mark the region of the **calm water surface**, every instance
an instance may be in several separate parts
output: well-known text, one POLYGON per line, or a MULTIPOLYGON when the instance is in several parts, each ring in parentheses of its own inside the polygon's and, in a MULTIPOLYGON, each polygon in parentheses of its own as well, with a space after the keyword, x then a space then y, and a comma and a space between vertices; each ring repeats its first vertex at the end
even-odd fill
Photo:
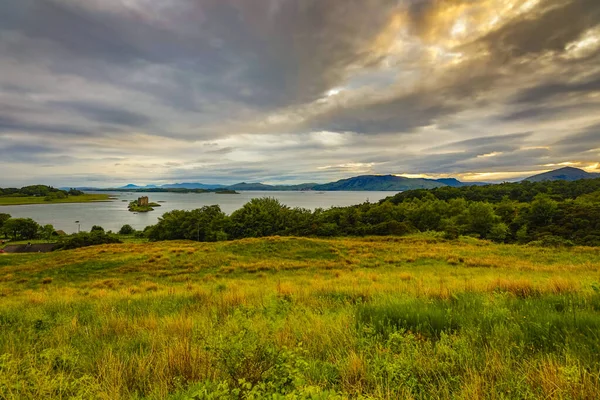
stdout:
POLYGON ((129 224, 137 230, 156 223, 158 218, 164 213, 176 209, 190 210, 199 208, 206 205, 218 204, 225 213, 229 214, 241 207, 253 198, 270 197, 278 199, 281 203, 291 207, 301 207, 309 209, 321 208, 325 209, 336 206, 346 206, 364 203, 365 201, 376 202, 386 197, 393 195, 397 192, 367 192, 363 191, 351 192, 345 191, 319 192, 243 191, 237 194, 193 193, 184 194, 174 193, 139 193, 117 192, 97 192, 107 193, 115 197, 115 201, 96 203, 62 204, 8 206, 0 206, 0 213, 7 213, 17 218, 31 218, 41 224, 52 224, 55 228, 69 232, 76 232, 78 227, 75 221, 81 221, 81 230, 89 231, 93 225, 100 225, 106 230, 118 231, 123 224, 129 224), (148 195, 151 202, 164 202, 152 212, 146 213, 134 213, 127 211, 128 202, 142 195, 148 195))

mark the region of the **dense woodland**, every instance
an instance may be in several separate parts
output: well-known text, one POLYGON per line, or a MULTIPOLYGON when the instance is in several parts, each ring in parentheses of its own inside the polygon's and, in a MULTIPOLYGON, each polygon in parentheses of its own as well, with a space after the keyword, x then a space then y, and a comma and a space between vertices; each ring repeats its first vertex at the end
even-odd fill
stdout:
MULTIPOLYGON (((201 241, 216 241, 277 235, 326 237, 341 236, 396 235, 430 231, 441 232, 448 240, 467 235, 502 243, 531 243, 554 246, 563 245, 577 245, 600 246, 600 178, 570 182, 562 181, 509 183, 494 185, 455 188, 445 187, 427 190, 414 190, 403 192, 376 203, 366 203, 354 206, 312 210, 287 207, 274 198, 253 199, 228 217, 216 204, 191 211, 175 210, 164 214, 156 225, 150 226, 137 234, 154 241, 183 239, 201 241)), ((41 227, 27 219, 13 219, 4 214, 0 219, 0 232, 15 239, 30 239, 52 235, 50 226, 41 227)), ((98 231, 92 234, 102 235, 111 240, 110 235, 98 231)), ((79 237, 78 244, 87 242, 79 237)), ((92 241, 97 244, 97 237, 92 241)))

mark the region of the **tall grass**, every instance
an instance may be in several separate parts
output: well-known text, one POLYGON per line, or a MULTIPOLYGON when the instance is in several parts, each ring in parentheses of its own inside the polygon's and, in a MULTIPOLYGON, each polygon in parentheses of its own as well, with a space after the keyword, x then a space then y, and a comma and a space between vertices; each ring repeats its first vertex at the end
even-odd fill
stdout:
POLYGON ((321 240, 272 238, 210 244, 182 242, 110 245, 51 254, 0 256, 0 399, 47 398, 156 399, 267 398, 384 398, 561 398, 594 399, 600 391, 600 261, 598 251, 580 248, 550 252, 542 249, 492 245, 484 242, 447 242, 420 237, 321 240))

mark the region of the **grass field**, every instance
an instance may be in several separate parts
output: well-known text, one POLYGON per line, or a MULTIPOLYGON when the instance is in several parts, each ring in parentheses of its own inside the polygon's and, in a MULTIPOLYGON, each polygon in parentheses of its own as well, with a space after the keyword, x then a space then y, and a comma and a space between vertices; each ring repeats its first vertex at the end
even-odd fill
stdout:
POLYGON ((396 399, 450 398, 469 399, 596 399, 600 390, 600 250, 591 248, 551 249, 491 244, 472 239, 449 242, 428 235, 399 238, 334 239, 270 238, 214 243, 177 242, 131 243, 44 254, 0 256, 0 398, 201 399, 336 399, 351 398, 396 399))
POLYGON ((44 197, 26 196, 22 197, 0 196, 0 206, 17 205, 44 204, 71 203, 99 202, 104 201, 110 201, 110 195, 106 194, 86 194, 78 196, 72 196, 62 199, 53 199, 46 202, 44 197))

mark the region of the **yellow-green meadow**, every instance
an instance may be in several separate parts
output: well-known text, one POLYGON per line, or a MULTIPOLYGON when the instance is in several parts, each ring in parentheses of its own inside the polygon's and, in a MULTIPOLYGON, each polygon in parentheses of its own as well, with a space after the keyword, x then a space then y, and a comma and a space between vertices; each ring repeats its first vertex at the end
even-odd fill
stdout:
POLYGON ((558 249, 496 244, 468 238, 448 242, 436 236, 420 235, 404 237, 356 238, 350 239, 268 238, 212 243, 185 242, 127 243, 32 255, 0 255, 0 399, 54 398, 111 399, 209 399, 250 398, 291 399, 510 398, 596 399, 600 384, 600 250, 582 247, 558 249))

